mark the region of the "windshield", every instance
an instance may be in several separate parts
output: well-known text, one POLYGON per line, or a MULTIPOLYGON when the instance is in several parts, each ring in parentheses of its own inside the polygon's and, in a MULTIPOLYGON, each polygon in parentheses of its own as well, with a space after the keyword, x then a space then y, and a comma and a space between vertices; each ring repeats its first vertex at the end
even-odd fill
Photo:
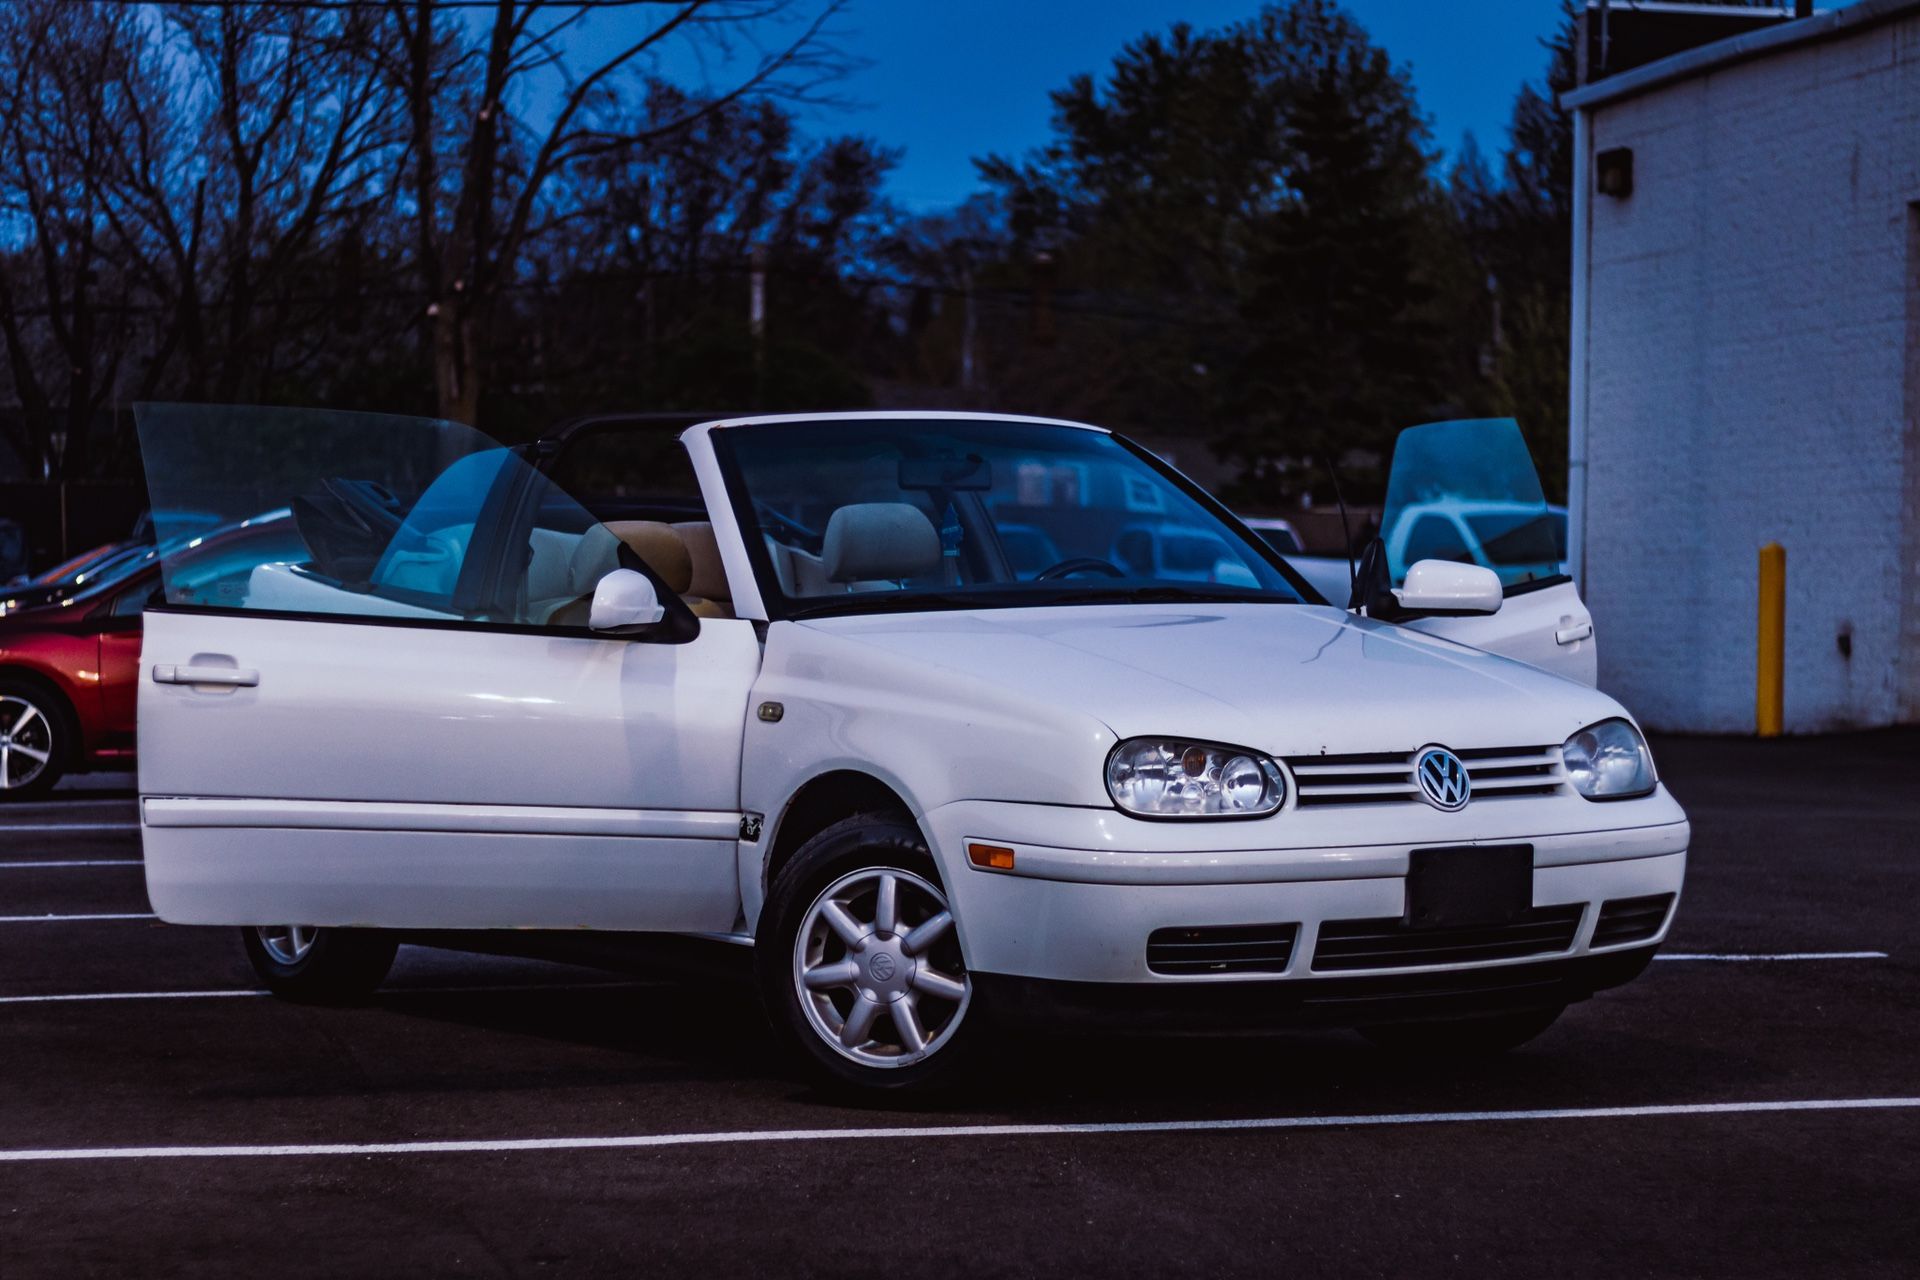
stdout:
POLYGON ((1255 528, 1256 533, 1279 552, 1288 555, 1301 553, 1302 547, 1298 538, 1290 528, 1262 525, 1255 528))
POLYGON ((859 611, 1191 600, 1298 602, 1312 597, 1270 550, 1242 535, 1210 502, 1128 444, 1104 432, 1039 423, 985 420, 864 419, 722 428, 713 434, 768 602, 790 616, 859 611))

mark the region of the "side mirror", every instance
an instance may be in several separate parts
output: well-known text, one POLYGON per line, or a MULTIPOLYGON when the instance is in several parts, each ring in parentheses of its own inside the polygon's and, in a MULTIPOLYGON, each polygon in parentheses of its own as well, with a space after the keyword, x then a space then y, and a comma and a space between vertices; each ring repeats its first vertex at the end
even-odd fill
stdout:
POLYGON ((635 570, 615 569, 598 580, 591 600, 588 624, 593 631, 619 633, 657 625, 665 618, 666 612, 650 579, 635 570))
POLYGON ((1499 611, 1503 602, 1503 589, 1498 575, 1492 570, 1476 565, 1430 559, 1418 561, 1409 567, 1403 586, 1392 593, 1406 612, 1434 616, 1490 615, 1499 611))

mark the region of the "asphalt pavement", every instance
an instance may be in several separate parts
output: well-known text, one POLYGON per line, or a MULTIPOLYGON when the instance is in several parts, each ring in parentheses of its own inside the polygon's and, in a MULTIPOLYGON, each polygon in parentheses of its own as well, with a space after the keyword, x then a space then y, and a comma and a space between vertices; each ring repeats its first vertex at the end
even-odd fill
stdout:
POLYGON ((1920 732, 1899 731, 1779 742, 1667 739, 1655 754, 1695 824, 1689 883, 1672 939, 1644 979, 1576 1007, 1534 1045, 1494 1062, 1449 1066, 1386 1056, 1349 1034, 1166 1041, 1025 1039, 1004 1044, 969 1092, 927 1108, 853 1107, 815 1093, 784 1070, 749 992, 736 985, 407 948, 379 998, 348 1010, 293 1006, 259 994, 233 931, 170 927, 153 920, 144 889, 130 779, 95 779, 51 802, 0 808, 0 1278, 96 1275, 886 1275, 1901 1276, 1920 1275, 1920 732))

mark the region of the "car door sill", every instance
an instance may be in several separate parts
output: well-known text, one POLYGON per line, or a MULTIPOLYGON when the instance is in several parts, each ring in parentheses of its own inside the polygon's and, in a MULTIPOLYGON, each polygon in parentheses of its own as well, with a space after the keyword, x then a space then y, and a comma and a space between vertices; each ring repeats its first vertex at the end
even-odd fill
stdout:
POLYGON ((742 815, 739 811, 623 809, 513 805, 487 805, 408 802, 176 797, 146 797, 141 801, 145 826, 169 828, 248 828, 487 833, 689 839, 738 840, 742 815))

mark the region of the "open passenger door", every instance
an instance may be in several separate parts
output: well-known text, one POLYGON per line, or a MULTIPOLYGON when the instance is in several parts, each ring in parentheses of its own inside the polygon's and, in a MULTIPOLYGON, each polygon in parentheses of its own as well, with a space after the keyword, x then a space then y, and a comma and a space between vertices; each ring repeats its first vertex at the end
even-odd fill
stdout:
POLYGON ((1416 618, 1403 625, 1516 659, 1591 686, 1597 678, 1593 621, 1567 569, 1565 510, 1548 505, 1533 460, 1516 423, 1508 418, 1438 422, 1405 429, 1396 441, 1380 532, 1392 586, 1402 587, 1411 564, 1430 559, 1479 565, 1498 574, 1504 593, 1499 611, 1482 616, 1416 618))

